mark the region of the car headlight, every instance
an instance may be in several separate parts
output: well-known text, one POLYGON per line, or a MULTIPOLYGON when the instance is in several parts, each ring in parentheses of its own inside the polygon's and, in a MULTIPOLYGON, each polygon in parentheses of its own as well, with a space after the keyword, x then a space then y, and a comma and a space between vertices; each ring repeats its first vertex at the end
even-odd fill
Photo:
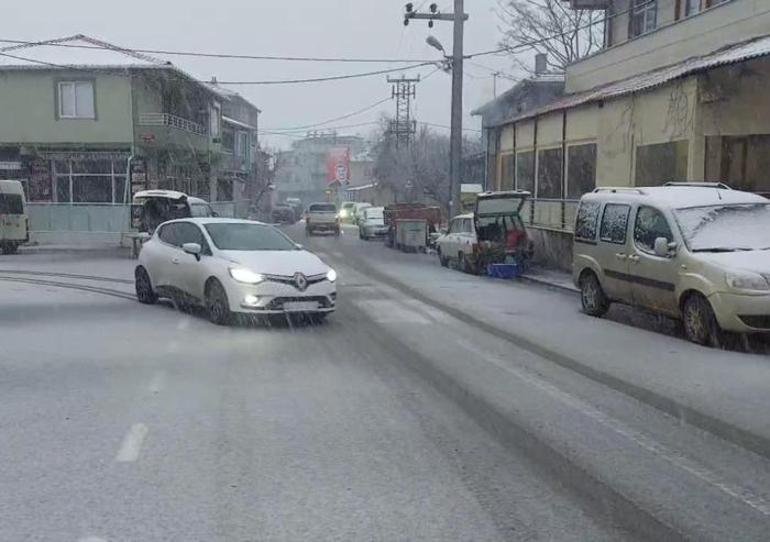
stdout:
POLYGON ((238 282, 249 284, 257 284, 263 282, 265 279, 263 275, 254 272, 248 269, 238 267, 240 268, 230 268, 229 272, 232 278, 238 282))
POLYGON ((327 280, 331 282, 335 282, 337 278, 337 274, 335 270, 333 269, 329 269, 326 275, 327 280))
POLYGON ((728 286, 735 289, 746 290, 763 291, 770 290, 770 283, 761 275, 755 273, 745 272, 731 272, 726 274, 726 281, 728 286))

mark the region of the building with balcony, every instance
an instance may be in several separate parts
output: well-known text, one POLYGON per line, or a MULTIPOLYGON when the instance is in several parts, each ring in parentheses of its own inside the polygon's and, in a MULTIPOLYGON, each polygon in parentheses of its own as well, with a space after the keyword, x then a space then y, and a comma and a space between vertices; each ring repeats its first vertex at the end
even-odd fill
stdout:
MULTIPOLYGON (((487 133, 499 138, 493 167, 487 167, 488 186, 527 189, 534 195, 524 211, 541 259, 566 268, 570 266, 571 240, 575 210, 579 196, 597 186, 652 186, 670 180, 720 180, 740 189, 770 193, 766 164, 770 155, 770 105, 765 90, 770 82, 770 2, 742 0, 590 0, 590 4, 606 9, 605 48, 566 67, 563 95, 484 126, 487 133)), ((587 0, 570 0, 584 6, 587 0)))
POLYGON ((0 48, 0 178, 22 179, 31 208, 32 229, 47 232, 63 229, 74 231, 86 224, 109 235, 127 229, 127 205, 135 191, 150 188, 174 189, 216 201, 230 201, 245 197, 246 189, 233 190, 233 179, 240 176, 243 184, 254 178, 251 160, 256 143, 258 109, 236 94, 200 82, 171 63, 78 34, 69 38, 0 48), (227 148, 225 134, 232 124, 247 136, 235 155, 227 148))

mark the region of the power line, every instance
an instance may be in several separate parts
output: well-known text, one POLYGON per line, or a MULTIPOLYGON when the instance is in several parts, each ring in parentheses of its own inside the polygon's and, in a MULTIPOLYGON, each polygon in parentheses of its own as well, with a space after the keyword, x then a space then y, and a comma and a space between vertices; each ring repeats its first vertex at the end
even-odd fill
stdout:
POLYGON ((296 84, 335 81, 366 77, 409 70, 434 64, 434 62, 425 62, 416 64, 394 68, 350 74, 312 78, 277 80, 249 81, 218 81, 218 85, 273 85, 296 84))
POLYGON ((287 132, 303 130, 318 127, 333 122, 346 119, 366 112, 384 103, 392 100, 392 97, 387 97, 365 107, 347 114, 320 122, 312 124, 287 128, 268 128, 263 131, 287 132))
POLYGON ((281 56, 273 55, 260 55, 186 51, 159 49, 151 49, 120 47, 110 48, 102 46, 67 43, 44 42, 1 38, 0 43, 5 43, 29 46, 39 46, 80 49, 105 50, 177 56, 229 59, 278 61, 318 62, 339 63, 391 63, 414 62, 432 62, 427 59, 370 58, 342 57, 281 56))

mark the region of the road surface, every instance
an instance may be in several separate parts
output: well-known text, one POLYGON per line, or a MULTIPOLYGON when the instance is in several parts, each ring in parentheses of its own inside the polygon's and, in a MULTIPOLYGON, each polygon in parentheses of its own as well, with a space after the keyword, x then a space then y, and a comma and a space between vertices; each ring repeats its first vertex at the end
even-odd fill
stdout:
POLYGON ((658 410, 516 346, 372 276, 353 263, 355 257, 388 250, 374 244, 363 245, 347 231, 341 238, 316 237, 304 242, 323 255, 340 271, 339 310, 323 325, 215 327, 200 314, 179 312, 169 304, 147 307, 131 299, 133 261, 113 254, 23 254, 0 258, 0 399, 2 403, 0 456, 0 540, 113 541, 208 540, 613 540, 636 539, 762 540, 770 526, 770 470, 767 459, 666 416, 658 410))

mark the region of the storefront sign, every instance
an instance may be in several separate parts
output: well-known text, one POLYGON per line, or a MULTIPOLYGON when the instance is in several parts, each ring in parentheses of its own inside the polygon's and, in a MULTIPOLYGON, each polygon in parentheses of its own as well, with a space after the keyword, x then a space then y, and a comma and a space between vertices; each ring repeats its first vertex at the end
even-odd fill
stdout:
POLYGON ((20 161, 0 161, 0 170, 6 170, 4 171, 13 170, 19 170, 23 167, 20 161))

